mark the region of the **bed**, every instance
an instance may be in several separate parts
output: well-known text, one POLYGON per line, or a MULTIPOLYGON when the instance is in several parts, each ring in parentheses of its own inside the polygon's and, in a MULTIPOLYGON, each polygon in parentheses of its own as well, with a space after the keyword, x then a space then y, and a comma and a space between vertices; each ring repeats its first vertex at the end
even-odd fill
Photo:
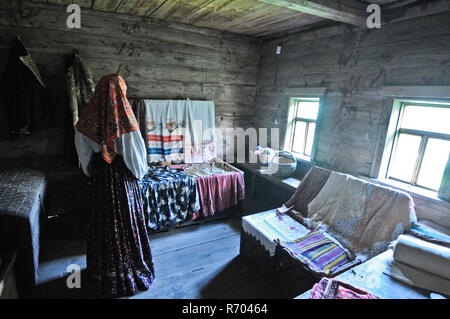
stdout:
POLYGON ((43 173, 36 170, 21 168, 0 171, 0 249, 5 249, 9 250, 13 249, 18 251, 18 257, 15 270, 19 288, 28 288, 36 283, 39 258, 39 247, 40 225, 39 220, 43 205, 43 201, 46 189, 46 180, 43 173))
POLYGON ((216 158, 207 163, 195 164, 178 164, 167 166, 151 166, 148 173, 139 182, 142 192, 144 203, 144 213, 149 231, 160 231, 169 229, 184 222, 208 217, 237 205, 245 196, 245 185, 243 172, 223 161, 216 158))
POLYGON ((193 213, 199 211, 200 207, 199 197, 195 178, 189 176, 181 169, 175 169, 168 166, 164 167, 158 167, 152 166, 143 178, 139 182, 142 193, 144 204, 144 214, 148 230, 152 232, 165 230, 175 226, 191 217, 193 213))
POLYGON ((171 167, 182 167, 187 175, 195 178, 199 194, 200 206, 199 211, 193 213, 192 219, 203 218, 214 215, 216 212, 223 211, 228 208, 238 205, 239 202, 245 198, 245 188, 244 173, 240 170, 218 158, 214 158, 207 163, 197 164, 190 164, 174 165, 171 167))

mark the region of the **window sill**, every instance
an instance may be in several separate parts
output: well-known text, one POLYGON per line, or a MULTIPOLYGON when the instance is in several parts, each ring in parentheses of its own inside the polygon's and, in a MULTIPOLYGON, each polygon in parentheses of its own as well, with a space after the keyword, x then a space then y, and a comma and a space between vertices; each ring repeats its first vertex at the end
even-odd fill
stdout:
POLYGON ((447 201, 438 197, 436 192, 435 192, 415 186, 396 181, 389 179, 379 179, 364 177, 372 182, 380 184, 385 186, 389 186, 400 190, 405 191, 414 195, 437 202, 441 204, 448 205, 450 206, 450 202, 447 201))
POLYGON ((303 162, 310 164, 314 164, 314 163, 311 159, 310 157, 303 155, 291 152, 296 159, 303 162))

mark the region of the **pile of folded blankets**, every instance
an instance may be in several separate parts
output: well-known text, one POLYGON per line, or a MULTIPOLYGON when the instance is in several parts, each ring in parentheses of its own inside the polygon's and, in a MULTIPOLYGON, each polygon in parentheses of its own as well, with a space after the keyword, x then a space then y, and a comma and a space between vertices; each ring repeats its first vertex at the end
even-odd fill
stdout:
POLYGON ((450 297, 450 236, 435 230, 422 224, 414 224, 409 233, 404 235, 401 235, 393 245, 393 257, 387 270, 388 275, 412 286, 424 289, 445 295, 450 297))

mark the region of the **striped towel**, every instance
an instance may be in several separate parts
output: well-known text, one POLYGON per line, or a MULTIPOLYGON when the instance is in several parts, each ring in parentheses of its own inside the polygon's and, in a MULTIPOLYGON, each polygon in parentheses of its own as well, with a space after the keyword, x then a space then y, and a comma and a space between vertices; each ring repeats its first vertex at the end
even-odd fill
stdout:
POLYGON ((312 231, 303 237, 293 241, 280 241, 280 245, 288 251, 291 256, 307 266, 313 271, 317 273, 326 275, 328 276, 350 263, 350 260, 343 248, 342 248, 319 231, 312 231))

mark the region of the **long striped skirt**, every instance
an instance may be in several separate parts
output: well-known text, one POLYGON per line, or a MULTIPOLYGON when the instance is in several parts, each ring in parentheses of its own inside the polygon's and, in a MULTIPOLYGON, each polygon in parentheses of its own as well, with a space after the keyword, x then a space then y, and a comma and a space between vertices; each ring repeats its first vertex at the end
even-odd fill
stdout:
POLYGON ((137 180, 126 167, 121 156, 117 156, 110 165, 99 156, 101 155, 95 154, 91 162, 90 171, 91 175, 90 188, 90 210, 88 232, 87 255, 87 273, 98 295, 109 297, 130 296, 149 288, 154 278, 154 271, 149 240, 143 215, 142 199, 137 180))

